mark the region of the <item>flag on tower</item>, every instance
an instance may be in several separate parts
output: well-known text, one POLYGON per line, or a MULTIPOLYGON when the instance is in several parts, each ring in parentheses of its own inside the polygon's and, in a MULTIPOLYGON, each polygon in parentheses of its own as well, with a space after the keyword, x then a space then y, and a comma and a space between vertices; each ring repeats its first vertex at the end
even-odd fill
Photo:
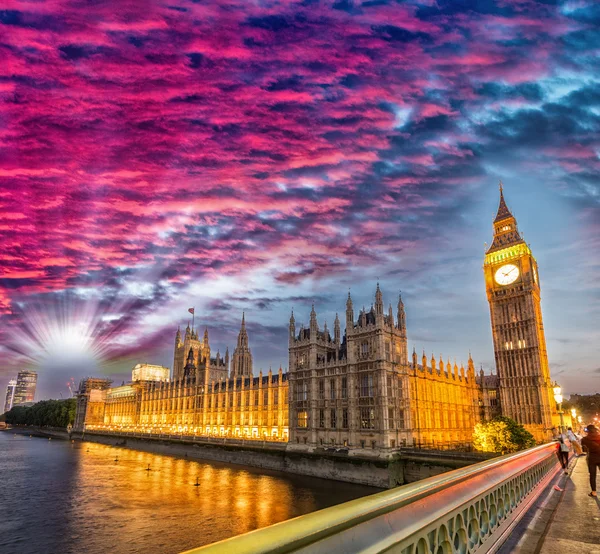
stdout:
POLYGON ((195 312, 194 308, 189 308, 188 311, 190 314, 194 314, 195 312))

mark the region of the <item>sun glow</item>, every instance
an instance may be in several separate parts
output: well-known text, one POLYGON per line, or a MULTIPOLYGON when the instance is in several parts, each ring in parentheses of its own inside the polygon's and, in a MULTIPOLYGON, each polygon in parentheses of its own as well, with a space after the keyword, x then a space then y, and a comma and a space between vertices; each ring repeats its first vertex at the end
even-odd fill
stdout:
POLYGON ((94 340, 87 324, 81 321, 76 323, 69 323, 65 325, 57 325, 53 324, 48 326, 48 334, 45 338, 44 348, 48 356, 53 359, 62 358, 77 358, 89 356, 95 357, 94 352, 94 340))
POLYGON ((20 353, 26 356, 38 367, 42 369, 68 368, 91 371, 101 364, 107 353, 107 344, 99 338, 100 325, 103 325, 102 318, 97 314, 92 302, 82 306, 68 303, 43 312, 31 307, 21 313, 22 324, 11 331, 20 353))

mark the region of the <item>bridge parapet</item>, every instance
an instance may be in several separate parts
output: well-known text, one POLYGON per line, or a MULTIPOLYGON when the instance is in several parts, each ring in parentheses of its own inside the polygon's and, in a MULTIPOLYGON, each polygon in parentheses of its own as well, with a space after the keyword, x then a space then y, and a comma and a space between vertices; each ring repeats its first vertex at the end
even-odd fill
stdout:
POLYGON ((506 455, 383 492, 318 511, 210 545, 189 551, 187 554, 271 554, 293 553, 330 554, 336 552, 352 553, 445 554, 455 553, 468 554, 496 551, 523 515, 559 469, 555 444, 547 444, 514 454, 506 455))

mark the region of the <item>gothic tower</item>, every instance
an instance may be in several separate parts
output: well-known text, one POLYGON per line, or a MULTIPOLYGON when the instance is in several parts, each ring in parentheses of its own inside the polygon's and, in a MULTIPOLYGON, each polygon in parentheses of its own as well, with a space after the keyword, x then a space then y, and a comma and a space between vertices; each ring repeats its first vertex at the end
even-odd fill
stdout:
POLYGON ((252 357, 248 342, 248 336, 245 323, 245 315, 243 313, 240 332, 238 336, 237 345, 233 353, 232 359, 231 378, 249 376, 252 374, 252 357))
POLYGON ((483 266, 490 312, 496 366, 499 379, 500 399, 502 413, 527 427, 537 440, 543 440, 552 426, 553 401, 541 308, 540 286, 536 261, 529 247, 520 235, 515 218, 506 205, 500 182, 500 199, 498 211, 493 224, 494 236, 491 246, 487 249, 483 266))
POLYGON ((184 370, 183 377, 185 379, 190 379, 195 376, 196 370, 196 366, 194 362, 194 353, 193 348, 190 348, 187 359, 186 364, 183 369, 184 370))

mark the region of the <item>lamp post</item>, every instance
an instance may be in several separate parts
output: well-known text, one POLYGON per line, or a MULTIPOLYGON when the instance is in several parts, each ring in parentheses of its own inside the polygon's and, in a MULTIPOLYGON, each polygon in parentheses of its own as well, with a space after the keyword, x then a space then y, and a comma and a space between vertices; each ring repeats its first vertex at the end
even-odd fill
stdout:
POLYGON ((577 413, 576 408, 572 408, 571 411, 571 417, 572 427, 575 427, 575 425, 577 421, 577 413))
POLYGON ((557 405, 557 409, 560 419, 559 431, 562 435, 564 426, 562 404, 563 399, 561 387, 555 382, 553 387, 554 397, 557 405))

